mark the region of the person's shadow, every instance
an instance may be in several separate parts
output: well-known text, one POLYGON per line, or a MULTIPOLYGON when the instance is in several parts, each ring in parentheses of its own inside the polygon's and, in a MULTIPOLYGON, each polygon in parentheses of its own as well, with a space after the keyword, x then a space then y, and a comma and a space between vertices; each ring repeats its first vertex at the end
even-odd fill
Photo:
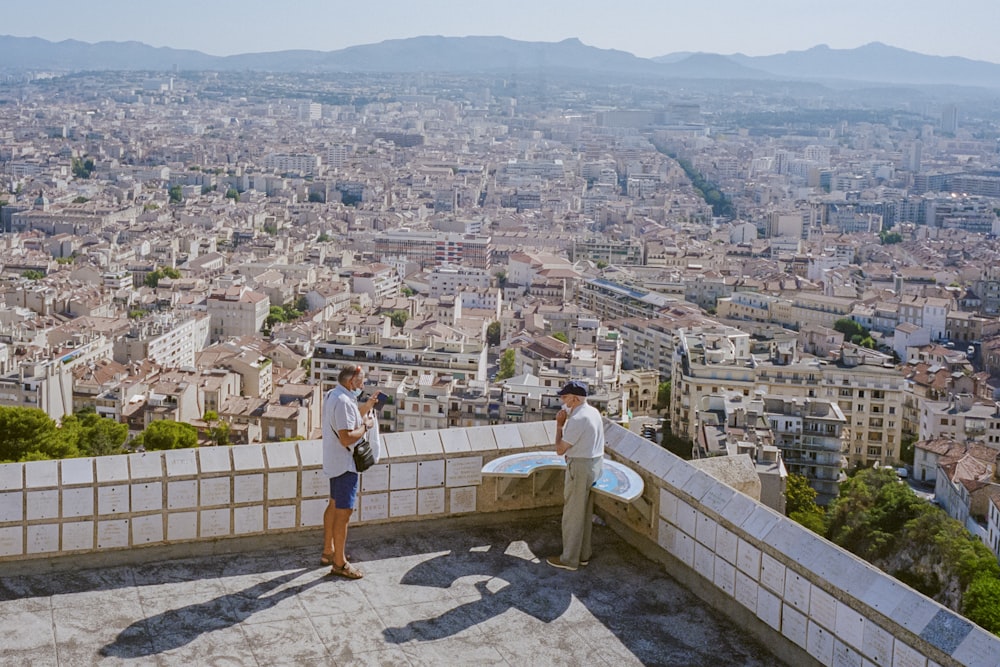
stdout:
POLYGON ((298 594, 324 581, 320 578, 295 586, 291 586, 271 595, 267 593, 311 570, 303 568, 294 572, 290 572, 231 594, 223 595, 204 602, 168 610, 154 616, 134 622, 118 634, 115 640, 99 649, 99 654, 108 657, 131 658, 145 657, 184 646, 202 634, 230 627, 241 622, 255 613, 271 608, 287 598, 298 594))

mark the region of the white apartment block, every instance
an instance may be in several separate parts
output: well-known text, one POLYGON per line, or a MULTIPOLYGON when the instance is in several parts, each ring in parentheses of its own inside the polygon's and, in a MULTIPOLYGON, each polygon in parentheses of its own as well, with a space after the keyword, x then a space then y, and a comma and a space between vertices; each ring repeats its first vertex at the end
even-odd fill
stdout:
POLYGON ((448 294, 454 294, 466 288, 483 289, 490 287, 492 276, 487 269, 448 264, 437 267, 428 273, 427 280, 430 297, 438 297, 448 294))
POLYGON ((255 335, 260 331, 269 313, 270 301, 267 295, 252 291, 243 286, 234 286, 213 290, 207 299, 207 311, 210 317, 211 335, 212 342, 232 337, 255 335))
POLYGON ((180 320, 171 316, 155 316, 134 324, 127 336, 115 341, 114 349, 114 360, 122 364, 148 359, 166 368, 194 367, 196 353, 208 345, 210 338, 210 315, 196 312, 180 320))
POLYGON ((957 440, 963 442, 971 440, 983 443, 1000 449, 1000 410, 996 403, 976 403, 973 396, 969 394, 961 394, 945 401, 921 400, 919 410, 919 440, 928 440, 944 438, 957 440))
POLYGON ((314 175, 319 172, 321 163, 320 156, 315 154, 305 154, 271 153, 264 157, 262 165, 264 169, 280 174, 295 173, 306 175, 314 175))

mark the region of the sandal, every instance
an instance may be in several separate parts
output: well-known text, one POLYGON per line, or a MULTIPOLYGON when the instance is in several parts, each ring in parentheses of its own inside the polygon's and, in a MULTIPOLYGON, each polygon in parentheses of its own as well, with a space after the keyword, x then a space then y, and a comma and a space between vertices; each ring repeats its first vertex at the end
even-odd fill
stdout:
MULTIPOLYGON (((334 565, 335 559, 334 561, 335 556, 331 552, 331 554, 321 554, 320 565, 323 566, 330 566, 334 565)), ((348 560, 350 560, 350 555, 348 555, 348 560)))
POLYGON ((329 574, 340 576, 350 579, 360 579, 364 576, 363 573, 348 562, 347 562, 342 566, 333 565, 329 574))

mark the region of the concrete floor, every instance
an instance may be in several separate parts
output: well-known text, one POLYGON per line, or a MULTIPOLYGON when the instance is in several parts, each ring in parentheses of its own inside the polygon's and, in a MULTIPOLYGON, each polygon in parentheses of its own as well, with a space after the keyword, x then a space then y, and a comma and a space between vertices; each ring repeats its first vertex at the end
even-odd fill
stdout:
POLYGON ((137 550, 143 561, 74 571, 68 558, 60 558, 51 572, 16 573, 34 569, 14 562, 0 565, 0 665, 81 665, 98 664, 171 665, 567 665, 772 666, 779 663, 766 649, 680 586, 658 565, 646 559, 602 525, 594 526, 595 556, 589 565, 571 573, 545 565, 544 557, 559 550, 559 515, 546 515, 487 525, 445 520, 407 524, 351 527, 348 552, 367 576, 358 582, 327 576, 329 568, 319 566, 319 540, 304 547, 302 534, 239 553, 171 557, 170 548, 137 550))

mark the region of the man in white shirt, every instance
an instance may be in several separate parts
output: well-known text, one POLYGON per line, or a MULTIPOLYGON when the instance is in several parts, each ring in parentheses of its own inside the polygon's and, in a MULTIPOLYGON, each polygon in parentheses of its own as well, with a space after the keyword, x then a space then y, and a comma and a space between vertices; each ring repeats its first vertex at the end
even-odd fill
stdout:
POLYGON ((564 406, 556 416, 556 453, 566 457, 567 465, 564 489, 564 507, 562 517, 562 537, 563 549, 561 555, 548 557, 546 562, 557 568, 575 570, 581 565, 586 565, 592 555, 591 542, 593 499, 591 488, 602 474, 605 442, 603 420, 598 410, 587 403, 588 390, 584 383, 574 380, 568 382, 558 393, 564 406))
POLYGON ((353 448, 376 424, 372 410, 376 403, 376 394, 360 405, 357 401, 364 384, 364 372, 360 366, 352 366, 342 370, 338 376, 338 385, 325 394, 322 413, 323 471, 330 480, 330 500, 324 514, 324 546, 320 564, 333 566, 330 573, 352 579, 362 579, 363 573, 348 562, 345 549, 349 521, 357 501, 359 475, 352 456, 353 448))

